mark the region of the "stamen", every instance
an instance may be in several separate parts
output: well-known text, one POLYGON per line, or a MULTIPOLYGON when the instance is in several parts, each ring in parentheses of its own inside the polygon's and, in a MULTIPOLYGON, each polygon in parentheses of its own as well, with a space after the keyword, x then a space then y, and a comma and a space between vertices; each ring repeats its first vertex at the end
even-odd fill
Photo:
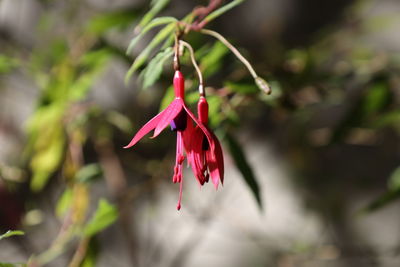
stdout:
POLYGON ((185 158, 183 154, 183 143, 182 132, 178 130, 177 135, 176 154, 176 161, 174 169, 174 173, 173 182, 175 183, 177 182, 181 182, 182 178, 183 164, 183 162, 185 158))
POLYGON ((180 131, 177 132, 176 152, 176 162, 174 168, 173 183, 181 182, 182 178, 182 176, 183 162, 185 158, 183 154, 183 143, 182 132, 180 131))
POLYGON ((182 164, 185 158, 183 155, 179 155, 178 162, 178 164, 182 164))
POLYGON ((183 180, 181 180, 180 184, 179 195, 177 207, 177 210, 180 210, 181 208, 182 193, 183 189, 183 180))
POLYGON ((179 200, 178 198, 177 210, 180 210, 181 206, 182 194, 183 184, 183 180, 182 173, 184 157, 183 154, 183 140, 182 133, 183 132, 179 131, 177 133, 177 153, 176 162, 178 169, 177 178, 176 180, 180 183, 179 200))
POLYGON ((179 169, 177 165, 176 164, 174 168, 173 183, 179 182, 178 181, 178 177, 177 179, 178 175, 179 169))

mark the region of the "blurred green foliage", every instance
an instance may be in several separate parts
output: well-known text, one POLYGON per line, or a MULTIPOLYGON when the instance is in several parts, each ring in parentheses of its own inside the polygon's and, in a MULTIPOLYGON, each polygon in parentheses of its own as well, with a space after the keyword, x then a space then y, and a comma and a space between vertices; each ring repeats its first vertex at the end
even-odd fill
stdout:
POLYGON ((92 236, 101 231, 107 227, 115 222, 118 216, 118 213, 115 207, 107 202, 106 200, 102 199, 99 202, 98 207, 93 216, 88 222, 85 226, 83 230, 84 235, 88 237, 92 236))
POLYGON ((0 236, 0 240, 4 239, 5 238, 12 237, 10 236, 24 235, 24 233, 25 232, 16 230, 12 231, 10 230, 5 233, 1 235, 0 236))
MULTIPOLYGON (((160 177, 159 169, 166 169, 158 150, 165 150, 165 144, 125 156, 119 147, 131 132, 131 113, 127 116, 116 110, 105 110, 89 100, 91 90, 114 58, 132 64, 125 77, 126 84, 131 87, 129 81, 137 72, 142 83, 139 87, 148 90, 135 92, 137 99, 132 113, 137 116, 148 113, 146 97, 154 93, 154 87, 159 84, 166 88, 160 101, 160 109, 165 108, 174 97, 169 75, 172 69, 173 44, 178 18, 157 15, 169 4, 168 0, 152 0, 150 11, 143 16, 143 8, 97 13, 84 21, 78 29, 71 26, 67 37, 54 34, 49 29, 53 22, 43 22, 42 35, 46 37, 46 45, 32 48, 26 61, 15 55, 0 54, 0 76, 20 69, 30 74, 39 90, 37 105, 26 124, 27 138, 23 161, 29 173, 30 190, 36 193, 46 192, 52 181, 57 181, 62 189, 54 206, 55 212, 65 228, 45 252, 32 257, 31 261, 44 265, 61 255, 70 243, 78 242, 84 253, 80 266, 94 266, 100 249, 95 236, 121 218, 121 196, 131 198, 133 193, 119 178, 124 175, 123 167, 140 177, 160 177), (123 33, 136 25, 126 53, 106 37, 113 32, 123 33), (101 200, 94 201, 90 191, 99 179, 105 179, 114 201, 101 200), (92 216, 88 217, 92 203, 98 205, 92 216), (141 51, 134 51, 139 46, 144 47, 141 51), (144 36, 150 37, 147 44, 144 36)), ((195 32, 188 34, 186 39, 195 49, 195 55, 204 76, 209 105, 210 125, 224 142, 231 158, 258 205, 262 208, 262 199, 259 181, 241 144, 237 130, 255 128, 266 134, 278 125, 285 129, 276 140, 285 142, 287 157, 298 175, 299 183, 308 184, 311 189, 325 184, 329 194, 338 193, 343 188, 334 186, 346 172, 364 182, 367 178, 346 168, 326 169, 321 155, 342 152, 341 148, 349 146, 379 146, 389 134, 393 140, 399 140, 400 133, 399 86, 400 57, 377 49, 362 39, 373 29, 380 30, 393 20, 384 18, 360 19, 358 7, 346 11, 351 19, 325 29, 310 43, 293 47, 286 47, 255 60, 272 88, 272 95, 266 95, 259 90, 245 68, 239 64, 224 44, 195 32)), ((374 180, 388 180, 387 190, 381 189, 382 195, 363 209, 369 212, 383 207, 400 197, 400 171, 397 162, 387 174, 378 174, 374 180)), ((186 78, 188 104, 193 108, 197 100, 197 77, 192 68, 189 56, 185 50, 181 59, 186 78)), ((227 5, 208 15, 205 20, 211 21, 242 1, 230 1, 227 5)), ((190 13, 180 21, 190 24, 195 18, 190 13)), ((23 232, 16 231, 3 234, 0 239, 23 232)), ((140 182, 134 180, 132 188, 140 188, 140 182)), ((0 262, 0 266, 14 266, 0 262)))

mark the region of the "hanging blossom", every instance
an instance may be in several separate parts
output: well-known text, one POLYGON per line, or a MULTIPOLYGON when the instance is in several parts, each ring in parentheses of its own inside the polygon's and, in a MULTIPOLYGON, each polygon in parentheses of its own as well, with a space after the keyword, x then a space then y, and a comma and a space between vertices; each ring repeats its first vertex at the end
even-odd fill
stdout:
MULTIPOLYGON (((188 161, 191 166, 195 176, 201 185, 209 181, 210 176, 213 183, 216 189, 218 188, 219 180, 223 185, 224 167, 223 155, 221 146, 216 136, 209 129, 214 147, 212 151, 210 148, 210 144, 202 129, 198 126, 193 127, 188 127, 188 131, 192 138, 188 139, 192 142, 189 146, 190 150, 188 152, 188 161)), ((198 121, 208 129, 207 125, 208 123, 208 104, 204 95, 201 95, 198 102, 198 121)))
MULTIPOLYGON (((206 139, 209 163, 207 165, 213 179, 215 170, 213 163, 222 158, 222 151, 216 138, 203 123, 199 121, 186 105, 184 99, 184 77, 180 71, 176 70, 173 80, 175 99, 169 104, 167 108, 162 111, 143 126, 136 134, 131 141, 125 148, 129 148, 133 146, 143 137, 154 129, 153 139, 157 136, 170 124, 171 129, 177 133, 176 152, 176 157, 173 178, 173 183, 180 183, 180 188, 177 209, 180 210, 182 197, 183 179, 182 173, 183 169, 183 163, 185 159, 185 153, 191 157, 189 162, 196 177, 200 181, 207 180, 199 174, 200 168, 200 164, 194 162, 202 156, 197 156, 199 152, 196 144, 200 143, 204 143, 204 138, 206 139), (196 126, 194 127, 192 122, 193 120, 196 126), (196 132, 201 132, 201 135, 196 132)), ((219 176, 222 182, 221 172, 219 176)), ((204 184, 204 182, 199 183, 204 184)))

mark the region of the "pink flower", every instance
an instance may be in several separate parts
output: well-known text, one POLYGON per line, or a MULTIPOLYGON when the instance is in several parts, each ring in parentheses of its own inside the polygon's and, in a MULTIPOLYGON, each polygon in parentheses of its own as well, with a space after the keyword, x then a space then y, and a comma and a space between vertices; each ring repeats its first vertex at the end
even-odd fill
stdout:
POLYGON ((215 138, 202 123, 197 120, 193 113, 189 110, 184 101, 184 77, 180 71, 176 71, 173 80, 175 95, 175 99, 171 102, 167 108, 162 111, 143 126, 136 134, 130 142, 125 148, 129 148, 133 146, 143 137, 151 131, 154 130, 153 139, 157 136, 170 124, 173 131, 177 131, 176 156, 176 160, 174 169, 173 182, 176 183, 176 182, 180 183, 180 190, 177 208, 179 210, 181 207, 181 203, 183 182, 182 175, 183 163, 185 158, 184 151, 193 151, 189 146, 196 143, 191 134, 193 127, 191 119, 195 122, 197 128, 203 133, 202 138, 205 136, 210 146, 210 151, 219 150, 215 146, 215 138))
POLYGON ((216 136, 207 128, 208 120, 208 104, 205 97, 201 96, 198 102, 198 121, 208 129, 205 131, 198 126, 192 127, 188 127, 188 131, 191 135, 189 147, 187 154, 188 160, 195 176, 201 185, 209 181, 209 176, 217 190, 219 182, 220 180, 223 185, 224 167, 223 155, 221 146, 216 136), (211 140, 206 137, 205 133, 211 134, 211 140))

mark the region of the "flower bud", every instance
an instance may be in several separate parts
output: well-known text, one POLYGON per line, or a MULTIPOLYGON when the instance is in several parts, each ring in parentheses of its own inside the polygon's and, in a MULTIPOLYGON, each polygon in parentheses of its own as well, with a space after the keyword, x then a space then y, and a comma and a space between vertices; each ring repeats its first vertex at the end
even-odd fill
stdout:
POLYGON ((271 95, 271 89, 266 81, 260 77, 256 77, 255 80, 256 85, 257 83, 258 88, 262 90, 265 93, 269 95, 270 93, 271 95))
POLYGON ((207 101, 205 97, 201 96, 198 102, 198 115, 200 122, 207 126, 208 123, 208 105, 207 101))
POLYGON ((174 89, 175 93, 175 97, 182 98, 183 100, 184 96, 184 91, 185 91, 184 87, 184 83, 185 81, 183 76, 181 72, 179 71, 175 71, 175 74, 173 80, 174 89))

